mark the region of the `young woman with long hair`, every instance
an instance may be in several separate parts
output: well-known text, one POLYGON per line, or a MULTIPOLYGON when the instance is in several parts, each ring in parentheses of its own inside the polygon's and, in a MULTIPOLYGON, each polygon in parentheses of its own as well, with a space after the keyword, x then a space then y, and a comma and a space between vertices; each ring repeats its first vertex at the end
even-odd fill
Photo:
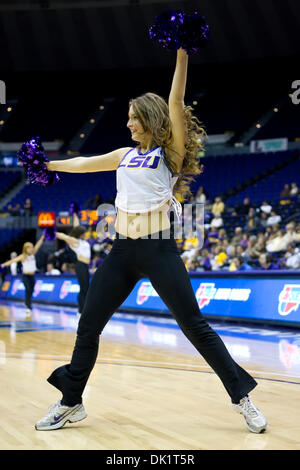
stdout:
POLYGON ((35 256, 42 244, 44 240, 44 233, 35 245, 30 242, 25 242, 23 246, 22 253, 18 256, 14 258, 1 264, 1 267, 7 267, 14 263, 22 262, 22 280, 25 287, 25 298, 26 314, 30 315, 32 306, 32 295, 34 290, 35 280, 35 274, 37 269, 35 256))
POLYGON ((76 342, 70 364, 59 367, 48 377, 48 382, 62 392, 62 399, 53 405, 45 417, 36 423, 36 430, 50 430, 60 428, 67 422, 75 422, 84 419, 87 415, 82 403, 83 392, 98 355, 99 337, 110 318, 128 296, 139 279, 146 276, 167 306, 186 336, 220 378, 233 404, 234 409, 243 415, 250 431, 258 433, 266 429, 267 423, 263 414, 254 406, 248 394, 258 383, 233 360, 221 339, 208 324, 201 313, 186 269, 178 251, 175 239, 170 234, 170 221, 168 211, 171 205, 178 209, 178 203, 174 196, 187 191, 190 177, 201 172, 198 159, 199 141, 204 134, 204 129, 192 113, 192 109, 184 104, 187 74, 188 54, 179 48, 168 103, 154 93, 148 93, 130 101, 128 127, 137 146, 122 148, 100 156, 76 158, 47 163, 48 170, 79 173, 117 170, 117 195, 115 203, 117 209, 116 234, 112 249, 92 278, 85 304, 78 326, 76 342))

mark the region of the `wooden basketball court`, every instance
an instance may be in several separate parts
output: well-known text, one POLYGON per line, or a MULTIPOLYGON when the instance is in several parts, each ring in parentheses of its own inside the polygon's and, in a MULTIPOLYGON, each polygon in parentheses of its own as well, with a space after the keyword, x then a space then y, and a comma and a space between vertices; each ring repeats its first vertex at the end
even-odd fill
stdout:
POLYGON ((84 393, 84 405, 89 416, 85 419, 56 431, 36 431, 34 425, 47 411, 49 406, 61 398, 59 392, 45 381, 53 369, 70 361, 75 339, 78 319, 73 309, 35 305, 31 317, 26 317, 23 304, 4 302, 0 304, 0 363, 1 393, 0 412, 2 424, 0 431, 0 450, 145 450, 274 450, 300 450, 300 331, 217 323, 210 322, 222 338, 235 359, 256 378, 258 385, 250 397, 268 418, 269 426, 266 433, 258 435, 248 432, 243 418, 232 410, 231 402, 219 379, 189 343, 172 320, 132 315, 114 315, 103 332, 97 362, 84 393))

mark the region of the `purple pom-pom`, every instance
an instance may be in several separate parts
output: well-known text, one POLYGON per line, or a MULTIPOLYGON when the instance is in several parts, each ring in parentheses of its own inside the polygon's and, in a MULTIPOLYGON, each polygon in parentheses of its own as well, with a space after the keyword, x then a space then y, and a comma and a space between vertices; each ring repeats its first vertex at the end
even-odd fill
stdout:
POLYGON ((25 171, 30 183, 36 184, 40 184, 44 186, 49 186, 55 182, 59 181, 60 179, 57 173, 48 170, 46 164, 49 161, 45 153, 43 146, 39 137, 33 137, 28 141, 23 144, 17 154, 19 161, 20 165, 24 167, 25 171))
POLYGON ((178 36, 178 31, 179 27, 183 24, 184 20, 184 15, 180 10, 176 11, 168 10, 155 17, 155 22, 149 29, 149 34, 151 39, 159 43, 163 47, 170 50, 176 50, 181 47, 181 45, 178 36))
POLYGON ((45 228, 43 233, 44 233, 45 240, 52 241, 54 241, 56 238, 56 231, 55 227, 51 226, 45 228))
POLYGON ((205 17, 201 16, 197 11, 189 15, 180 10, 168 10, 155 17, 155 22, 149 29, 149 35, 152 40, 159 43, 163 47, 169 50, 176 50, 180 48, 184 48, 189 55, 197 52, 204 47, 209 39, 209 34, 210 30, 209 26, 206 22, 205 17))
POLYGON ((74 202, 72 202, 69 209, 69 212, 72 216, 74 213, 78 215, 80 211, 80 207, 78 203, 74 202))

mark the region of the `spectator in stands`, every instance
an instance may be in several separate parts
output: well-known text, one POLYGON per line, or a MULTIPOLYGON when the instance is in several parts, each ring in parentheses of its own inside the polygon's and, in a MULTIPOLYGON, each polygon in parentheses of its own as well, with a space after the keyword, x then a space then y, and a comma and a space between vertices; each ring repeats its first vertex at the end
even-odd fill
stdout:
POLYGON ((237 246, 236 249, 236 256, 242 256, 244 259, 246 249, 245 249, 241 244, 237 246))
POLYGON ((270 253, 262 253, 259 257, 259 269, 264 270, 270 270, 277 269, 277 268, 276 264, 273 263, 273 259, 270 253))
POLYGON ((225 209, 225 205, 223 201, 222 202, 221 197, 216 197, 213 205, 211 210, 215 217, 216 213, 222 214, 223 213, 225 209))
POLYGON ((219 240, 223 240, 222 241, 228 238, 226 232, 227 231, 223 228, 220 228, 218 231, 218 236, 219 240))
POLYGON ((240 243, 240 244, 243 248, 245 250, 247 249, 249 242, 249 238, 247 233, 243 233, 242 239, 240 243))
POLYGON ((213 271, 214 270, 218 270, 223 268, 227 260, 227 255, 223 247, 224 246, 216 246, 212 248, 212 254, 214 255, 211 261, 213 271))
POLYGON ((248 214, 246 218, 246 222, 244 228, 246 232, 251 233, 256 233, 260 226, 260 221, 256 214, 255 210, 254 208, 250 208, 248 214))
POLYGON ((268 215, 266 212, 261 211, 259 221, 260 227, 264 229, 267 227, 267 223, 268 215))
POLYGON ((287 251, 284 256, 285 260, 285 267, 289 269, 299 269, 300 267, 300 252, 299 248, 296 247, 294 243, 290 243, 287 248, 287 251))
POLYGON ((232 261, 229 266, 229 271, 237 271, 252 270, 253 268, 246 262, 242 256, 236 256, 232 261))
POLYGON ((195 202, 195 198, 193 194, 189 194, 191 195, 187 195, 185 200, 190 204, 193 204, 194 205, 196 201, 195 202))
POLYGON ((299 193, 299 189, 296 183, 291 183, 291 185, 290 196, 294 197, 295 196, 299 193))
POLYGON ((197 234, 191 231, 190 232, 187 236, 183 245, 183 250, 185 251, 197 248, 199 245, 199 239, 197 238, 197 234))
POLYGON ((14 210, 12 204, 8 204, 7 209, 7 214, 11 216, 15 215, 14 214, 14 210))
POLYGON ((242 227, 236 227, 235 230, 235 234, 232 239, 231 242, 234 246, 238 246, 242 240, 243 236, 243 234, 242 227))
POLYGON ((212 227, 210 231, 207 234, 207 236, 209 244, 213 244, 217 242, 219 236, 218 231, 216 227, 212 227))
POLYGON ((272 210, 270 214, 270 217, 268 217, 267 222, 267 226, 272 226, 280 223, 281 221, 282 220, 280 214, 279 216, 275 210, 272 210))
POLYGON ((291 190, 289 184, 285 184, 284 187, 280 193, 280 205, 290 204, 291 200, 290 199, 290 192, 291 190))
POLYGON ((54 267, 53 263, 48 263, 47 265, 47 269, 45 274, 48 275, 60 275, 61 273, 58 269, 54 268, 54 267))
POLYGON ((260 209, 263 213, 270 214, 271 210, 272 210, 272 206, 268 203, 269 202, 265 200, 262 202, 262 206, 261 204, 260 209))
POLYGON ((16 216, 21 216, 23 212, 21 208, 21 206, 18 202, 15 207, 12 210, 12 211, 11 215, 16 216))
POLYGON ((287 249, 288 245, 293 242, 300 242, 300 233, 297 233, 296 230, 296 226, 295 222, 291 222, 286 225, 286 232, 283 237, 284 247, 283 249, 287 249))
POLYGON ((191 271, 196 271, 198 266, 198 263, 196 258, 194 257, 192 257, 188 259, 186 263, 187 270, 190 272, 191 271))
POLYGON ((245 258, 247 258, 249 262, 249 260, 254 260, 258 258, 260 254, 260 252, 255 248, 257 241, 257 236, 255 235, 251 235, 249 238, 249 242, 246 250, 245 251, 245 258))
POLYGON ((279 229, 277 232, 271 235, 266 244, 266 248, 267 252, 271 253, 272 252, 279 252, 284 250, 286 246, 284 242, 284 233, 282 229, 279 229))
POLYGON ((243 201, 243 204, 239 206, 236 209, 236 213, 237 211, 238 215, 247 215, 249 213, 249 209, 251 208, 250 200, 249 197, 245 197, 243 201))
MULTIPOLYGON (((10 272, 12 275, 16 275, 18 272, 18 264, 19 263, 15 262, 13 263, 9 266, 10 272)), ((11 260, 15 259, 17 257, 17 253, 14 251, 15 252, 11 252, 10 257, 11 260)))
POLYGON ((76 274, 76 270, 75 263, 71 263, 68 265, 70 274, 74 274, 74 275, 76 274))
POLYGON ((68 263, 64 262, 65 263, 62 263, 60 270, 61 268, 61 274, 66 275, 70 274, 71 273, 70 268, 68 263))
POLYGON ((196 203, 201 203, 205 204, 206 200, 206 194, 205 194, 203 186, 200 186, 196 194, 196 195, 195 199, 196 203))
POLYGON ((228 270, 231 271, 235 271, 239 270, 239 269, 241 265, 241 259, 240 261, 239 257, 235 257, 231 260, 228 270))
POLYGON ((28 216, 32 216, 34 212, 33 213, 33 209, 31 199, 27 198, 24 204, 23 209, 23 215, 28 216))
POLYGON ((224 223, 220 213, 216 212, 211 222, 211 227, 214 228, 218 228, 223 227, 224 223))
POLYGON ((211 255, 207 249, 202 249, 200 253, 201 253, 201 256, 198 262, 199 270, 209 271, 212 269, 211 262, 211 255))
POLYGON ((264 234, 263 233, 259 233, 258 235, 256 244, 254 245, 254 249, 258 252, 258 256, 266 251, 266 239, 264 234))
POLYGON ((235 245, 231 244, 233 243, 227 239, 226 238, 223 242, 224 250, 225 248, 227 256, 230 260, 231 259, 236 256, 236 249, 235 245))

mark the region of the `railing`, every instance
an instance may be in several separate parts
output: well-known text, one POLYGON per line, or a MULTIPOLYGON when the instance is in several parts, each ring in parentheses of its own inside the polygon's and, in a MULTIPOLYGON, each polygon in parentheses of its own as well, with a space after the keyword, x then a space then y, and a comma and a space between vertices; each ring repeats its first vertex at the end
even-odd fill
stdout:
POLYGON ((37 228, 37 224, 38 218, 36 215, 32 216, 15 216, 5 215, 7 216, 0 217, 0 229, 7 229, 5 228, 14 229, 35 229, 37 228))

